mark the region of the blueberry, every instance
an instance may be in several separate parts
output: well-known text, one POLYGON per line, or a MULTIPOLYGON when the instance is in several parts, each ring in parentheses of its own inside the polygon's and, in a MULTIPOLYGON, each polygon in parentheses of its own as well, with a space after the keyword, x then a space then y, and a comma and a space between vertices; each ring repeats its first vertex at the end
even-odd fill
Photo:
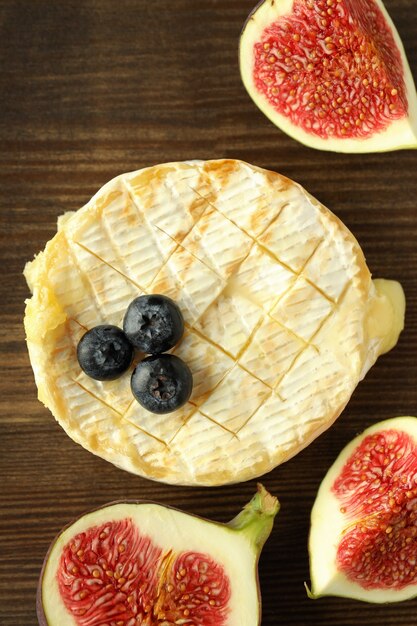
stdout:
POLYGON ((132 375, 131 382, 132 393, 136 399, 144 408, 153 413, 162 414, 172 412, 184 405, 191 395, 193 384, 192 374, 187 365, 177 355, 163 354, 148 357, 138 363, 132 375))
POLYGON ((81 369, 89 376, 97 380, 114 380, 127 370, 131 363, 133 355, 133 347, 121 329, 112 325, 99 325, 86 332, 81 339, 77 348, 77 356, 81 369))
POLYGON ((126 335, 132 344, 141 351, 148 354, 156 354, 164 352, 173 347, 182 337, 184 330, 184 321, 180 310, 173 300, 165 296, 156 294, 140 296, 131 302, 124 317, 123 328, 126 335))

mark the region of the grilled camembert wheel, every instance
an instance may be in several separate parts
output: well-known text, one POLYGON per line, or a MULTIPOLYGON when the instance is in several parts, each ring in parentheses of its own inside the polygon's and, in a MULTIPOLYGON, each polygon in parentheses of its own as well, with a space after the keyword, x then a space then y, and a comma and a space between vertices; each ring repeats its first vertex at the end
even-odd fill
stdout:
POLYGON ((393 347, 403 326, 405 300, 399 283, 372 280, 361 250, 354 237, 338 219, 296 183, 277 174, 234 160, 164 164, 123 175, 109 182, 81 210, 60 217, 57 235, 24 271, 33 296, 27 303, 25 322, 28 346, 40 398, 75 442, 127 471, 168 483, 214 485, 246 480, 260 475, 293 456, 333 423, 348 401, 356 385, 379 355, 393 347), (185 334, 172 352, 182 358, 192 370, 194 386, 190 400, 181 409, 166 415, 151 414, 134 400, 130 388, 131 369, 117 380, 102 382, 91 379, 80 369, 76 354, 77 344, 85 331, 99 324, 121 325, 128 305, 138 295, 151 293, 165 294, 177 302, 185 319, 185 334))

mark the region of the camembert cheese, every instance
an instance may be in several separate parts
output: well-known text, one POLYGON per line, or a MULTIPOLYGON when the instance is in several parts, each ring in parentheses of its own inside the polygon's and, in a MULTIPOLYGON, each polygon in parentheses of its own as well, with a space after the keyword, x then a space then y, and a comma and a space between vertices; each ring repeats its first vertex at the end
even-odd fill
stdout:
POLYGON ((348 401, 356 385, 379 355, 394 345, 403 326, 405 299, 400 285, 392 282, 373 282, 357 240, 337 218, 297 184, 277 174, 234 160, 169 163, 118 176, 103 187, 81 210, 60 217, 57 234, 24 270, 32 295, 26 306, 25 325, 29 352, 40 398, 74 441, 125 470, 166 483, 216 485, 246 480, 262 474, 296 454, 333 423, 348 401), (172 351, 186 361, 193 373, 194 387, 190 400, 182 409, 167 415, 150 414, 134 400, 130 388, 130 372, 111 382, 97 382, 81 372, 76 355, 77 343, 86 330, 100 323, 121 325, 128 304, 143 293, 161 293, 173 298, 182 310, 186 325, 184 337, 172 351))

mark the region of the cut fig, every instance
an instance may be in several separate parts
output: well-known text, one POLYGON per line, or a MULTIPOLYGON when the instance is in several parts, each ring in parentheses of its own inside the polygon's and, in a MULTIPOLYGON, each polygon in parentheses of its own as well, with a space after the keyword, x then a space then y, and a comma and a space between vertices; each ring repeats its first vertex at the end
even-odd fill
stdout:
POLYGON ((311 515, 310 560, 312 590, 310 594, 313 598, 325 595, 337 595, 375 603, 385 603, 405 600, 417 595, 417 417, 400 417, 381 422, 367 429, 344 449, 328 472, 319 490, 311 515))
POLYGON ((417 96, 412 76, 400 37, 381 0, 263 0, 250 14, 242 32, 240 44, 240 68, 244 85, 257 106, 273 123, 295 139, 313 148, 343 152, 374 152, 417 147, 417 96))
POLYGON ((262 548, 271 531, 279 502, 259 484, 257 493, 239 515, 228 524, 220 524, 192 516, 175 509, 149 502, 127 502, 113 503, 84 515, 61 532, 52 544, 45 559, 39 583, 37 605, 40 626, 172 626, 179 624, 194 626, 255 626, 260 623, 261 606, 257 574, 257 563, 262 548))

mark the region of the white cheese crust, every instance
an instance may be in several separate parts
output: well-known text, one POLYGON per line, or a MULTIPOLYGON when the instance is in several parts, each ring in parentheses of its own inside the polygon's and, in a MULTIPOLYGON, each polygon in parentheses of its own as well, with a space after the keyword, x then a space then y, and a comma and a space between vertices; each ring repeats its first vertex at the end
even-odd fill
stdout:
POLYGON ((377 294, 361 250, 354 237, 338 219, 297 184, 277 174, 232 159, 164 164, 119 176, 104 186, 83 208, 60 219, 58 232, 24 272, 33 295, 27 303, 25 322, 29 352, 40 398, 74 441, 125 470, 167 483, 215 485, 247 480, 260 475, 296 454, 329 426, 342 411, 356 385, 381 352, 384 338, 367 335, 367 316, 377 294), (101 382, 88 378, 78 367, 76 345, 86 330, 100 323, 121 325, 128 304, 141 293, 163 293, 177 301, 186 320, 186 333, 173 352, 185 360, 193 371, 194 389, 190 401, 177 412, 162 416, 149 413, 132 398, 129 372, 114 382, 101 382))

